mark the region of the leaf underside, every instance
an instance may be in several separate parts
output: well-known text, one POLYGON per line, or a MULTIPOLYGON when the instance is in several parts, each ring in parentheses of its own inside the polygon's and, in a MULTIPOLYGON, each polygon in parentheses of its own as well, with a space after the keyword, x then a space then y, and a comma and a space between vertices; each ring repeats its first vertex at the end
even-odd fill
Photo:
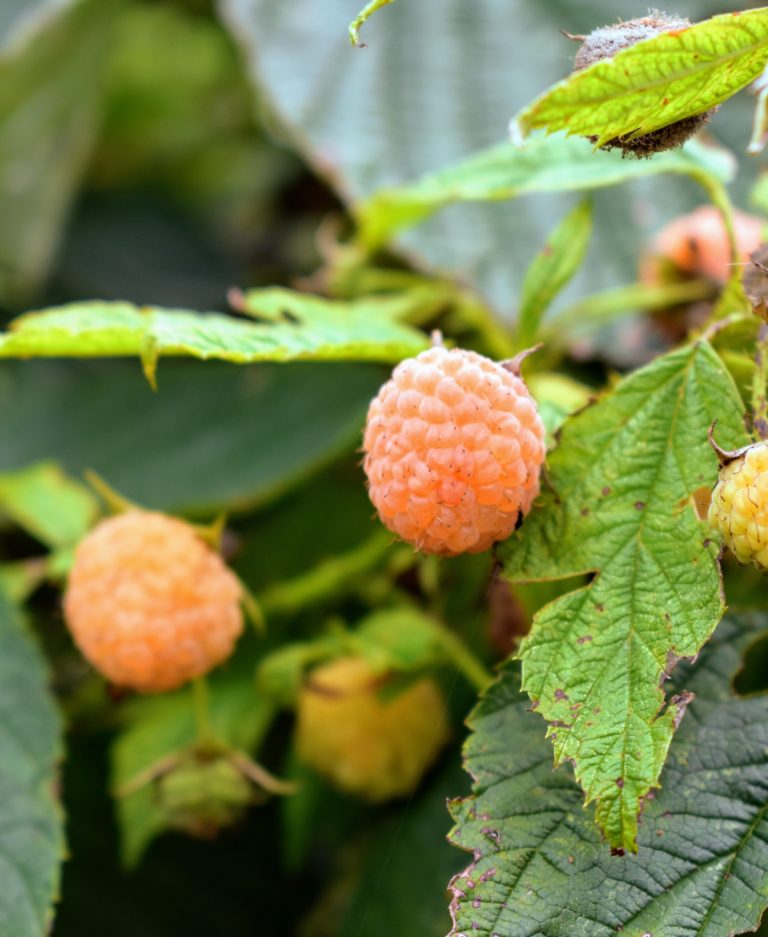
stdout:
POLYGON ((640 42, 561 81, 525 109, 513 122, 525 132, 537 127, 594 137, 598 146, 620 136, 645 134, 690 116, 708 111, 724 101, 758 77, 768 61, 768 12, 763 8, 717 16, 684 29, 673 30, 640 42))
POLYGON ((520 692, 516 665, 509 665, 470 718, 472 733, 466 745, 466 766, 475 778, 474 796, 450 804, 456 825, 450 837, 454 844, 475 854, 475 862, 452 882, 453 937, 591 937, 666 935, 677 937, 726 937, 755 928, 768 902, 768 696, 734 699, 728 687, 742 648, 756 625, 767 625, 764 615, 757 623, 726 619, 695 665, 684 674, 686 687, 697 695, 673 743, 663 776, 661 792, 646 803, 640 825, 638 856, 610 856, 589 812, 580 806, 581 793, 568 768, 553 773, 546 745, 525 696, 520 692))
POLYGON ((500 547, 505 575, 513 581, 556 579, 596 572, 589 586, 568 593, 540 610, 520 651, 524 688, 549 724, 556 763, 571 759, 588 803, 596 800, 596 818, 611 847, 634 850, 641 800, 656 786, 674 730, 685 708, 685 698, 666 700, 660 684, 679 659, 696 655, 724 612, 715 538, 696 516, 691 496, 699 489, 713 485, 718 463, 707 442, 707 429, 716 418, 725 445, 743 443, 742 405, 733 381, 709 345, 703 342, 668 354, 619 382, 614 392, 568 421, 549 462, 542 498, 521 529, 500 547))

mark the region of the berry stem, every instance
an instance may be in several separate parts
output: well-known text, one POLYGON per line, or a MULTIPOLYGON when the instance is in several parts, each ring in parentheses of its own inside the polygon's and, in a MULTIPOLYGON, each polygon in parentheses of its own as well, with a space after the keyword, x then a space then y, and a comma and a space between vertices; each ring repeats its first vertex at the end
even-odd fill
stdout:
POLYGON ((458 671, 480 692, 484 691, 493 680, 493 676, 482 663, 459 637, 440 622, 436 622, 436 626, 440 634, 441 642, 451 661, 458 671))
POLYGON ((217 749, 219 747, 213 729, 210 717, 209 692, 208 682, 204 676, 193 679, 192 684, 195 718, 197 729, 197 750, 217 749))
POLYGON ((755 354, 755 369, 753 377, 751 401, 752 409, 753 435, 762 440, 768 438, 768 403, 766 399, 766 382, 768 375, 768 326, 764 322, 759 328, 755 354))

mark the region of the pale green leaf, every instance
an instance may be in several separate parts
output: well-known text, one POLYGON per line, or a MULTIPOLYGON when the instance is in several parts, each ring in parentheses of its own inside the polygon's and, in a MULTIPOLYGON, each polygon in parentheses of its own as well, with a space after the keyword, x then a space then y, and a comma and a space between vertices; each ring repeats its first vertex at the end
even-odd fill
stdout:
POLYGON ((80 357, 140 355, 151 379, 158 357, 166 355, 182 355, 241 363, 261 361, 320 360, 353 360, 396 361, 427 348, 428 340, 422 333, 395 321, 391 313, 402 308, 403 302, 364 300, 359 303, 332 302, 282 291, 269 291, 262 308, 258 298, 246 298, 251 316, 263 312, 263 322, 252 322, 221 314, 168 310, 155 307, 139 307, 126 303, 85 302, 27 314, 16 320, 0 338, 0 357, 80 357))
POLYGON ((683 29, 672 30, 638 43, 563 80, 531 104, 515 119, 514 124, 524 132, 537 128, 595 137, 599 146, 620 136, 645 134, 687 117, 702 113, 718 105, 757 78, 768 62, 768 9, 759 9, 724 14, 683 29))
POLYGON ((39 540, 52 548, 60 548, 74 545, 84 536, 96 519, 98 512, 98 505, 94 496, 87 488, 65 475, 57 465, 50 463, 41 463, 16 472, 0 474, 0 514, 5 514, 39 540))
POLYGON ((410 185, 380 191, 358 205, 356 210, 362 242, 370 248, 384 244, 399 231, 422 222, 441 209, 454 203, 508 200, 531 193, 591 190, 666 173, 689 176, 706 187, 711 178, 725 183, 733 177, 734 161, 725 151, 693 141, 680 150, 661 154, 652 160, 626 160, 617 152, 595 152, 589 141, 557 135, 549 137, 538 136, 519 148, 507 143, 476 154, 455 165, 423 177, 410 185))
POLYGON ((579 789, 567 767, 554 772, 539 723, 520 687, 516 667, 507 667, 470 718, 472 732, 465 750, 467 768, 475 780, 473 797, 450 804, 457 825, 450 836, 455 845, 475 853, 472 865, 452 881, 454 926, 450 937, 680 937, 725 937, 755 929, 768 902, 768 696, 736 700, 729 685, 744 647, 757 628, 765 627, 765 617, 754 620, 725 620, 692 669, 680 668, 678 686, 696 694, 673 742, 658 794, 644 804, 636 857, 611 855, 589 811, 581 807, 579 789))
POLYGON ((42 937, 49 932, 53 905, 59 887, 59 863, 63 857, 64 845, 61 813, 55 799, 59 760, 61 756, 60 722, 48 688, 48 676, 41 655, 27 634, 17 612, 4 596, 0 595, 0 792, 0 933, 5 937, 42 937))
POLYGON ((518 344, 525 349, 534 343, 539 326, 546 311, 559 292, 567 285, 582 263, 588 246, 592 225, 591 203, 585 201, 568 214, 553 232, 544 247, 535 258, 525 275, 518 318, 518 344))
POLYGON ((588 801, 597 801, 596 816, 611 846, 634 849, 640 800, 656 785, 683 702, 666 700, 659 684, 680 658, 694 656, 711 633, 724 611, 714 538, 696 516, 691 498, 696 490, 713 485, 718 463, 707 441, 707 429, 716 418, 726 446, 743 444, 742 404, 729 374, 708 344, 701 343, 668 354, 621 381, 613 392, 565 423, 559 444, 549 459, 547 479, 540 502, 519 531, 501 546, 504 573, 514 581, 554 579, 595 572, 590 586, 568 593, 537 613, 531 633, 521 647, 524 687, 548 723, 557 763, 571 759, 588 801))

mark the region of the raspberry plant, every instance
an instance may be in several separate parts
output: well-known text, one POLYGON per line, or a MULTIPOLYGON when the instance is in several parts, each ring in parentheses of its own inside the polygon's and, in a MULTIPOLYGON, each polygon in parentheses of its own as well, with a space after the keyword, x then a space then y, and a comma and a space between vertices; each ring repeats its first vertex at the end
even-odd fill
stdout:
POLYGON ((560 937, 726 937, 758 928, 768 903, 764 536, 768 361, 765 145, 768 11, 727 4, 717 13, 689 0, 664 13, 615 4, 374 0, 354 19, 343 0, 37 1, 0 10, 0 300, 9 317, 0 339, 0 871, 0 937, 208 934, 320 937, 560 937))

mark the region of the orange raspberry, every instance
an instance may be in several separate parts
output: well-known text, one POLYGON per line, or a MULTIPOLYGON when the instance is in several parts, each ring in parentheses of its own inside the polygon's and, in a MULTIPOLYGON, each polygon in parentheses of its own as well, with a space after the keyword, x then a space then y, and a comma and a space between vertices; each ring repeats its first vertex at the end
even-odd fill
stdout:
POLYGON ((242 629, 241 590, 238 580, 215 551, 205 544, 188 523, 157 513, 133 510, 99 523, 78 546, 64 601, 65 619, 77 645, 91 664, 113 683, 145 692, 158 692, 173 689, 206 672, 228 657, 242 629))
POLYGON ((369 663, 362 657, 344 657, 315 669, 298 697, 296 749, 303 760, 342 790, 375 803, 409 794, 447 741, 448 729, 444 716, 445 700, 437 684, 430 678, 419 679, 393 697, 383 699, 380 695, 389 677, 377 675, 369 663))
POLYGON ((500 364, 471 351, 435 347, 400 363, 370 405, 364 437, 364 467, 369 483, 369 493, 383 523, 398 536, 424 552, 447 555, 482 551, 512 533, 520 517, 526 515, 539 491, 539 476, 545 453, 545 431, 534 402, 521 378, 500 364))
MULTIPOLYGON (((731 257, 727 234, 720 214, 712 205, 707 205, 672 220, 658 234, 640 263, 640 278, 643 282, 654 283, 666 282, 665 267, 670 267, 678 273, 691 277, 703 277, 721 285, 727 281, 731 270, 731 257)), ((750 256, 763 242, 763 222, 760 218, 737 211, 734 217, 736 238, 742 260, 746 262, 750 256)))

